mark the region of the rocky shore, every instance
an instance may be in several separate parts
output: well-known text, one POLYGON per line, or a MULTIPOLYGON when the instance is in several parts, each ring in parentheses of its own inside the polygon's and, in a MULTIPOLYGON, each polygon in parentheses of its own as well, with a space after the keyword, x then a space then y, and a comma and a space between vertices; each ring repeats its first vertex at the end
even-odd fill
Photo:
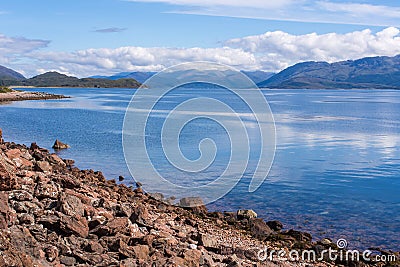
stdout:
MULTIPOLYGON (((316 262, 302 261, 283 261, 276 258, 261 260, 259 251, 263 249, 288 251, 292 249, 320 251, 326 249, 338 249, 335 243, 328 240, 313 241, 310 234, 293 230, 283 230, 283 224, 277 221, 265 221, 258 218, 255 212, 248 210, 233 212, 208 212, 205 206, 189 207, 180 207, 169 205, 160 194, 148 194, 141 187, 131 188, 112 180, 106 180, 100 171, 76 169, 72 160, 62 159, 55 154, 32 143, 30 147, 3 141, 0 129, 0 266, 183 266, 370 266, 364 262, 360 262, 324 259, 316 262)), ((187 204, 201 201, 191 198, 180 201, 187 204)), ((385 266, 384 262, 372 266, 385 266)))
POLYGON ((4 93, 0 93, 0 103, 3 102, 17 101, 30 100, 41 100, 58 99, 69 98, 68 96, 52 94, 40 92, 36 92, 18 91, 12 90, 14 91, 4 93))

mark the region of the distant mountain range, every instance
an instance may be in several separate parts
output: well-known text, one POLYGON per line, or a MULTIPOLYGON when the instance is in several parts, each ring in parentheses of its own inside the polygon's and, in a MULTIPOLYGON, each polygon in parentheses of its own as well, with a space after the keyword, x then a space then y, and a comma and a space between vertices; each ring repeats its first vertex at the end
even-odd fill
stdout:
MULTIPOLYGON (((360 88, 383 89, 400 89, 400 55, 393 57, 369 57, 356 60, 352 60, 333 63, 321 62, 309 62, 299 63, 284 70, 276 74, 262 71, 242 71, 260 87, 265 88, 298 89, 341 89, 360 88)), ((12 85, 46 87, 97 87, 110 88, 114 87, 137 88, 156 72, 126 72, 120 73, 110 76, 94 76, 87 78, 80 79, 75 77, 65 75, 55 72, 50 72, 27 79, 19 73, 5 67, 0 66, 0 85, 12 85)), ((186 73, 179 73, 179 75, 190 75, 191 71, 186 73)))
POLYGON ((86 78, 80 79, 75 77, 69 76, 55 72, 49 72, 27 79, 20 74, 12 71, 11 73, 9 69, 4 70, 0 69, 0 85, 12 86, 24 86, 47 87, 72 87, 95 88, 137 88, 141 86, 141 83, 140 83, 134 79, 122 79, 112 80, 106 79, 86 78))
MULTIPOLYGON (((114 80, 124 78, 132 78, 136 80, 141 83, 143 83, 148 79, 154 75, 158 73, 156 72, 124 72, 109 76, 92 76, 89 78, 100 78, 114 80)), ((259 71, 242 71, 242 73, 243 73, 249 77, 256 84, 265 80, 269 78, 275 74, 271 72, 259 71)))
POLYGON ((300 88, 313 89, 346 89, 350 88, 393 89, 400 89, 400 55, 393 57, 369 57, 356 60, 352 60, 333 63, 321 62, 306 62, 297 64, 286 69, 266 80, 258 84, 259 87, 272 88, 291 88, 296 89, 300 88))

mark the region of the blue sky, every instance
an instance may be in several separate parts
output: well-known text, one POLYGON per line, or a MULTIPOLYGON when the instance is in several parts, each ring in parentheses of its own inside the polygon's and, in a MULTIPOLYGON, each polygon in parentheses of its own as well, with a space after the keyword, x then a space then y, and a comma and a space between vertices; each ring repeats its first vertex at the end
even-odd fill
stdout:
POLYGON ((28 77, 44 71, 54 70, 82 77, 95 74, 109 74, 121 71, 148 70, 159 70, 172 64, 195 60, 209 60, 231 65, 243 69, 260 69, 276 71, 298 62, 308 60, 319 60, 334 61, 376 55, 392 55, 400 53, 400 43, 397 29, 400 25, 400 4, 396 1, 378 1, 364 0, 344 1, 332 0, 328 1, 290 0, 273 1, 257 0, 240 1, 234 0, 213 1, 209 0, 124 0, 72 0, 66 1, 34 0, 30 1, 15 0, 0 2, 0 64, 20 71, 28 77), (335 52, 336 48, 328 43, 321 45, 326 38, 338 42, 339 50, 335 52), (381 38, 378 33, 383 31, 381 38))

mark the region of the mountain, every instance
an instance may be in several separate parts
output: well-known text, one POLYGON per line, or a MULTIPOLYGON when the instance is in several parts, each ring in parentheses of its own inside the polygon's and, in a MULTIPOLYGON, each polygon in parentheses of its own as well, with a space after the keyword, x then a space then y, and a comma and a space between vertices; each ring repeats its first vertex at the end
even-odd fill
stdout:
POLYGON ((111 80, 126 79, 134 79, 141 83, 143 83, 152 76, 156 74, 158 72, 120 72, 122 73, 118 73, 111 76, 100 76, 102 75, 92 76, 88 78, 99 78, 111 80))
POLYGON ((100 75, 88 77, 91 78, 99 78, 112 80, 125 79, 134 79, 141 83, 143 83, 148 79, 157 73, 158 72, 120 72, 122 73, 118 73, 111 76, 100 76, 100 75))
MULTIPOLYGON (((136 80, 141 83, 143 83, 148 79, 154 75, 158 73, 156 72, 123 72, 110 76, 92 76, 89 78, 102 78, 106 79, 115 80, 123 78, 132 78, 136 80)), ((262 82, 272 76, 274 73, 270 72, 258 71, 241 71, 242 73, 246 75, 252 80, 256 83, 262 82)))
POLYGON ((20 81, 14 82, 13 85, 29 86, 42 87, 73 87, 96 88, 136 88, 140 87, 140 83, 133 79, 122 79, 114 80, 91 78, 86 78, 80 79, 75 77, 69 76, 55 72, 48 72, 29 79, 27 79, 20 81))
POLYGON ((356 60, 352 60, 333 63, 321 62, 309 62, 299 63, 284 70, 264 81, 258 84, 259 87, 276 88, 332 89, 340 88, 345 89, 351 88, 400 89, 400 55, 393 57, 369 57, 356 60))
POLYGON ((257 71, 241 71, 241 72, 249 77, 253 82, 257 84, 268 79, 274 75, 274 73, 273 72, 257 71))
POLYGON ((18 81, 25 80, 25 77, 21 74, 11 69, 7 68, 3 66, 0 66, 0 85, 6 85, 9 83, 13 81, 18 81))

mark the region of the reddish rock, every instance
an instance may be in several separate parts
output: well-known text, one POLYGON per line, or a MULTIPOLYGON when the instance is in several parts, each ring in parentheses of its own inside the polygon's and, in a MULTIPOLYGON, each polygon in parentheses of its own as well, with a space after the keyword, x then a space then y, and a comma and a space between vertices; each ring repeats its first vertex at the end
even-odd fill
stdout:
POLYGON ((71 234, 79 236, 85 238, 87 237, 89 233, 89 229, 87 220, 85 218, 81 217, 72 217, 64 215, 63 214, 60 218, 60 229, 65 232, 71 234))
POLYGON ((122 217, 120 218, 115 218, 107 223, 106 226, 110 229, 110 233, 112 234, 116 234, 118 232, 126 230, 129 224, 129 219, 126 217, 122 217))
POLYGON ((47 198, 53 199, 57 199, 59 195, 60 190, 58 186, 53 182, 41 181, 39 181, 36 188, 34 195, 36 197, 40 199, 47 198))
POLYGON ((149 258, 149 251, 150 251, 148 246, 146 245, 135 245, 137 246, 132 246, 129 248, 133 251, 134 257, 140 260, 145 261, 149 258))
POLYGON ((39 161, 37 162, 36 163, 35 168, 38 172, 39 171, 47 173, 45 172, 51 172, 52 170, 52 168, 49 162, 45 161, 39 161))
POLYGON ((19 188, 18 187, 17 179, 14 174, 15 172, 15 168, 12 162, 4 155, 3 156, 0 152, 0 190, 3 191, 7 191, 15 189, 19 188))
POLYGON ((70 148, 71 147, 67 144, 60 142, 62 141, 56 140, 53 146, 52 147, 52 148, 57 150, 66 149, 70 148))
POLYGON ((200 264, 201 251, 192 249, 184 252, 184 262, 185 262, 184 266, 189 267, 198 267, 200 264))
POLYGON ((13 214, 12 213, 8 204, 8 194, 4 192, 0 192, 0 229, 6 229, 10 223, 14 221, 15 219, 15 215, 13 214))
POLYGON ((55 154, 52 154, 47 157, 47 161, 51 163, 51 164, 58 165, 65 167, 66 165, 66 163, 59 157, 55 154))
POLYGON ((58 257, 59 252, 57 247, 51 245, 49 246, 45 249, 45 251, 46 259, 50 262, 51 262, 55 261, 58 257))
POLYGON ((82 217, 84 214, 84 207, 80 199, 81 198, 76 197, 76 196, 63 193, 60 198, 59 203, 59 210, 66 215, 74 217, 82 217))
POLYGON ((273 232, 270 227, 266 224, 264 220, 259 218, 252 218, 254 219, 250 219, 249 226, 250 224, 250 230, 253 235, 254 236, 258 238, 263 239, 273 234, 273 232))
POLYGON ((149 224, 150 215, 149 214, 148 210, 145 206, 141 205, 135 208, 134 209, 130 217, 131 222, 134 223, 145 226, 149 224))
POLYGON ((102 245, 97 241, 91 240, 86 247, 86 249, 88 252, 92 252, 102 254, 104 251, 104 249, 102 245))
POLYGON ((209 249, 213 250, 217 250, 219 248, 218 244, 218 240, 213 236, 208 234, 200 234, 200 244, 206 248, 209 249))

